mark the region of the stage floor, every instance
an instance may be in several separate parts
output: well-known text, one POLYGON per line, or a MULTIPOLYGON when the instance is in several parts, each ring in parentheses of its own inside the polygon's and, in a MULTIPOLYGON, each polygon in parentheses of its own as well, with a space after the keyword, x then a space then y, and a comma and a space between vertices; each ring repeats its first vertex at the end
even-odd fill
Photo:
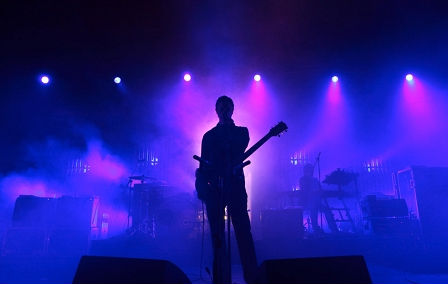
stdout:
MULTIPOLYGON (((412 239, 358 237, 298 240, 268 240, 256 241, 256 248, 260 264, 264 259, 352 255, 364 255, 373 283, 448 283, 448 262, 445 257, 445 251, 436 245, 432 247, 412 239)), ((159 259, 163 259, 171 261, 184 271, 193 283, 211 283, 210 278, 204 267, 211 267, 211 261, 210 244, 206 238, 204 245, 202 271, 201 276, 201 251, 202 243, 200 239, 193 239, 177 242, 157 241, 143 237, 118 236, 114 238, 92 242, 88 255, 95 255, 159 259)), ((81 256, 33 255, 2 255, 0 259, 0 283, 71 283, 81 256)), ((244 283, 234 240, 232 250, 233 271, 233 283, 244 283)))

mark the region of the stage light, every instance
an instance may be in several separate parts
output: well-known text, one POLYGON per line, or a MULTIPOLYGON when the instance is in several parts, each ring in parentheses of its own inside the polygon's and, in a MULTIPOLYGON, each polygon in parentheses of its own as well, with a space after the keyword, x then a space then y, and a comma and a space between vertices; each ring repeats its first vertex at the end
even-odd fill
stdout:
POLYGON ((331 81, 335 83, 338 82, 338 76, 333 76, 331 80, 333 80, 331 81))
POLYGON ((411 74, 407 74, 406 76, 406 80, 409 82, 411 82, 413 79, 413 75, 411 74))
POLYGON ((261 80, 261 76, 259 74, 255 74, 257 75, 254 75, 254 79, 257 83, 258 82, 261 80))
POLYGON ((185 81, 188 82, 191 80, 191 75, 188 73, 186 73, 183 78, 184 78, 185 81))
POLYGON ((42 83, 46 85, 47 84, 50 82, 50 78, 46 75, 42 75, 44 76, 41 76, 40 80, 41 82, 42 83))
POLYGON ((117 77, 114 78, 114 83, 119 84, 121 83, 121 78, 117 76, 117 77))

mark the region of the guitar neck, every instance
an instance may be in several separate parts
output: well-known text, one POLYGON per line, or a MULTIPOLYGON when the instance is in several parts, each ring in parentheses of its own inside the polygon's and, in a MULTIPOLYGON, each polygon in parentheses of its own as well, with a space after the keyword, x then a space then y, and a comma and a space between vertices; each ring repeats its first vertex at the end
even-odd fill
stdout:
POLYGON ((272 137, 270 134, 271 133, 268 133, 242 155, 242 157, 240 160, 241 164, 243 162, 257 150, 272 137))

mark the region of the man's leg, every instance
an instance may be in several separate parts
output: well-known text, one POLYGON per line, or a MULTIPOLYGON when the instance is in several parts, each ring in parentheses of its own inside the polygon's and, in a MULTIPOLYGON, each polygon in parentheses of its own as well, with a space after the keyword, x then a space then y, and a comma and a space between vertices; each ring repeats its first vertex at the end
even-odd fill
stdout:
POLYGON ((224 231, 224 210, 220 204, 218 198, 210 198, 206 201, 207 217, 209 222, 211 234, 213 250, 213 284, 229 284, 230 282, 227 271, 228 270, 226 248, 226 243, 224 231))
POLYGON ((255 250, 253 238, 251 233, 251 229, 250 222, 247 210, 247 197, 241 195, 241 198, 233 199, 229 207, 230 216, 231 216, 239 251, 241 261, 243 269, 244 277, 246 283, 254 283, 257 274, 258 266, 256 258, 255 250))
POLYGON ((316 233, 320 233, 321 231, 321 229, 318 223, 318 208, 316 207, 312 208, 310 208, 310 217, 313 230, 316 233))

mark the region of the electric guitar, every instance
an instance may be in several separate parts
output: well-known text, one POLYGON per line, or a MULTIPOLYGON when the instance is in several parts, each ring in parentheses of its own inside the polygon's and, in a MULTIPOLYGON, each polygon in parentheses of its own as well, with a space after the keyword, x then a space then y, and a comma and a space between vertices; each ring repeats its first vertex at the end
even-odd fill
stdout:
POLYGON ((276 136, 280 137, 281 134, 287 131, 288 127, 285 123, 281 121, 277 125, 270 129, 270 131, 262 138, 244 153, 241 158, 239 162, 244 164, 244 161, 249 157, 256 151, 272 137, 276 136))
MULTIPOLYGON (((288 127, 284 122, 279 122, 277 125, 270 129, 268 133, 256 143, 252 146, 238 159, 233 168, 233 173, 234 173, 246 166, 250 164, 250 161, 246 161, 247 157, 248 158, 264 144, 272 137, 279 136, 283 133, 287 131, 288 127)), ((196 171, 196 181, 195 186, 198 194, 199 199, 203 199, 210 187, 209 181, 207 179, 198 167, 196 171)), ((209 162, 194 154, 193 158, 198 161, 202 162, 210 167, 214 167, 209 162)))

